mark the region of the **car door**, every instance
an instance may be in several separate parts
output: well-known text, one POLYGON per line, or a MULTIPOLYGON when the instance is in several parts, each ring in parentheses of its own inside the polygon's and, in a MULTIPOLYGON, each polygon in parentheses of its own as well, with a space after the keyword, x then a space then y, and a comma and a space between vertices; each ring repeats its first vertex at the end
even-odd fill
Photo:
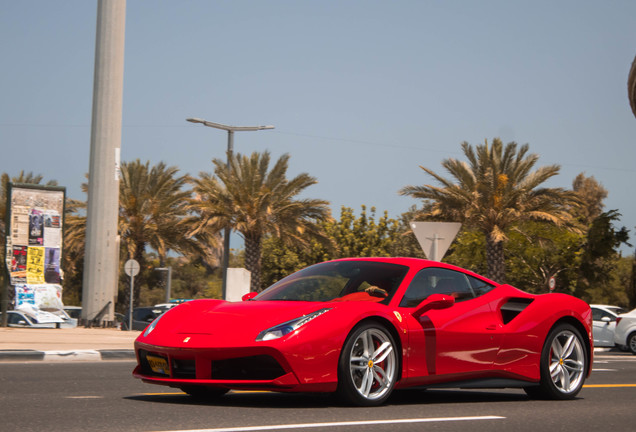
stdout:
POLYGON ((616 315, 610 312, 600 308, 592 307, 593 317, 593 333, 594 345, 600 347, 614 347, 614 334, 616 326, 616 315))
POLYGON ((491 288, 483 288, 486 284, 461 272, 442 268, 430 267, 420 271, 412 280, 399 306, 408 309, 403 312, 408 318, 409 341, 407 367, 407 375, 417 381, 417 377, 423 377, 422 384, 453 375, 469 374, 491 370, 501 341, 501 334, 498 330, 498 320, 486 297, 480 296, 491 288), (433 294, 441 294, 455 298, 455 303, 450 307, 443 309, 431 309, 418 316, 418 305, 433 294))

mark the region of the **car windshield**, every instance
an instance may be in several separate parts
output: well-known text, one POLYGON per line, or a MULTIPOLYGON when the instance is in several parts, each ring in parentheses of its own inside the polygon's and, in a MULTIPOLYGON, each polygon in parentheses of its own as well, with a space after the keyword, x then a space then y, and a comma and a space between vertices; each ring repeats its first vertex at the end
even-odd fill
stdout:
POLYGON ((253 300, 262 301, 282 300, 287 301, 311 301, 316 302, 339 301, 372 301, 387 304, 395 293, 408 270, 408 266, 379 262, 354 260, 329 262, 318 264, 297 272, 283 279, 256 296, 253 300))

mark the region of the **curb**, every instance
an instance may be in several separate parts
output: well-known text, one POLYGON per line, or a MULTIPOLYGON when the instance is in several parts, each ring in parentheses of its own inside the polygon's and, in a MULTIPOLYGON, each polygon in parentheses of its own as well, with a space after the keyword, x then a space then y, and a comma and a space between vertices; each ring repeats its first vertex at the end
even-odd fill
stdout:
POLYGON ((48 351, 26 350, 0 350, 0 362, 46 361, 51 362, 95 361, 110 360, 108 361, 119 360, 132 360, 137 359, 133 349, 116 349, 114 350, 86 350, 64 351, 48 351))

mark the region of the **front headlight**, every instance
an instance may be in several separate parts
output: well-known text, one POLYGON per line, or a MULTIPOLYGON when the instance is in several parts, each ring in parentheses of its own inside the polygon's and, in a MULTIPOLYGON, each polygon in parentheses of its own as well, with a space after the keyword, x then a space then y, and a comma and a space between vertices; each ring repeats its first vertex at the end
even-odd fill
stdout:
POLYGON ((150 323, 143 333, 143 336, 146 337, 152 332, 158 323, 161 318, 162 318, 164 314, 161 314, 150 323))
POLYGON ((325 308, 317 311, 289 321, 263 331, 257 336, 256 341, 264 341, 276 339, 284 336, 296 330, 310 321, 328 311, 332 308, 325 308))

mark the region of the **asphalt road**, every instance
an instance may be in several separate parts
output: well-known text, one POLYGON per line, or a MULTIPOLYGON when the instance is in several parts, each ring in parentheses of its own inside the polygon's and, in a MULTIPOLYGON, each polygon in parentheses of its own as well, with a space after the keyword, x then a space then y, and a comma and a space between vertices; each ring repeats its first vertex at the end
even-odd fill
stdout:
POLYGON ((341 407, 328 396, 249 392, 230 393, 216 402, 200 403, 174 389, 144 384, 131 377, 133 361, 107 361, 88 363, 0 363, 0 430, 31 431, 140 431, 221 430, 248 431, 274 430, 339 432, 346 431, 387 431, 396 432, 416 430, 490 432, 497 430, 518 432, 607 430, 618 432, 636 430, 636 356, 620 353, 596 354, 593 374, 576 401, 530 401, 523 391, 514 389, 490 391, 447 390, 409 391, 396 392, 385 407, 369 408, 341 407))

